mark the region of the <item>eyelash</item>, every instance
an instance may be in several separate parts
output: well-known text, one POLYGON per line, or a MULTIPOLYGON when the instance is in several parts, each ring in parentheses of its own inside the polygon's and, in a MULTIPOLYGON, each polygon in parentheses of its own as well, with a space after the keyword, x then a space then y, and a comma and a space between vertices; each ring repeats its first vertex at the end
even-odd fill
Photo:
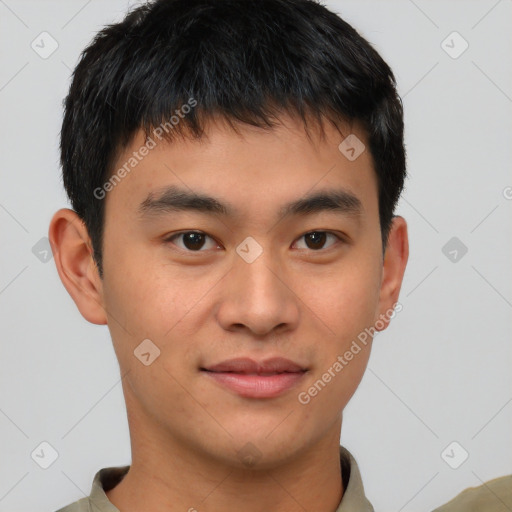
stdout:
MULTIPOLYGON (((204 235, 211 239, 216 240, 205 232, 199 231, 190 230, 188 231, 183 231, 175 233, 168 237, 164 239, 164 243, 171 243, 175 245, 172 240, 179 237, 183 235, 192 233, 204 235)), ((324 230, 311 230, 296 238, 299 240, 309 234, 316 233, 320 233, 334 236, 339 242, 343 243, 347 243, 347 240, 342 236, 330 231, 324 230)), ((208 250, 202 250, 202 249, 195 251, 186 248, 176 247, 181 251, 190 254, 205 252, 208 250)), ((325 249, 324 248, 316 250, 312 249, 298 249, 301 250, 308 250, 314 253, 318 253, 329 250, 334 244, 325 249)))

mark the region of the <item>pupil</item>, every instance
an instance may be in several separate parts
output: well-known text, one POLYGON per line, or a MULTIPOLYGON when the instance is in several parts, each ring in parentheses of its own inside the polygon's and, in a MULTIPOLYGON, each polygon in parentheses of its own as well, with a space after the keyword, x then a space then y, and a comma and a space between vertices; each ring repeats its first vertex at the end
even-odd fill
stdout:
POLYGON ((327 233, 321 232, 311 232, 313 233, 309 233, 306 237, 306 240, 310 240, 313 241, 313 247, 310 246, 308 242, 306 242, 309 248, 312 249, 317 249, 322 248, 325 242, 326 234, 327 233))
POLYGON ((199 249, 203 246, 204 240, 198 240, 198 238, 201 239, 203 235, 200 233, 187 233, 183 235, 184 237, 184 242, 185 246, 189 249, 199 249))

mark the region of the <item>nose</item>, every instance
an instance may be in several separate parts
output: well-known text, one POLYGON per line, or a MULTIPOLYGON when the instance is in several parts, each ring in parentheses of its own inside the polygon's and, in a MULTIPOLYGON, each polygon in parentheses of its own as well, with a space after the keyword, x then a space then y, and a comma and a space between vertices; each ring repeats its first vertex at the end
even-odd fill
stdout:
POLYGON ((262 337, 267 336, 274 331, 292 330, 296 328, 300 317, 299 299, 293 291, 290 276, 275 260, 270 251, 265 251, 252 263, 245 262, 241 257, 236 257, 231 270, 225 281, 220 305, 217 311, 217 319, 223 329, 230 331, 240 331, 247 330, 254 336, 262 337))

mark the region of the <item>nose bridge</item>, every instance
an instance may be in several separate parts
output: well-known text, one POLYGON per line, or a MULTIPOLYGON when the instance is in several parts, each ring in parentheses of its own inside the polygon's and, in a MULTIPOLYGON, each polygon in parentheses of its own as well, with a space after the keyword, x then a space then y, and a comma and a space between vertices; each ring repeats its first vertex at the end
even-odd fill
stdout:
POLYGON ((263 253, 254 261, 250 263, 243 261, 236 262, 247 293, 242 294, 256 304, 261 301, 265 301, 265 303, 269 304, 283 293, 282 286, 283 288, 282 280, 277 277, 280 272, 279 262, 277 262, 271 251, 268 250, 263 253))

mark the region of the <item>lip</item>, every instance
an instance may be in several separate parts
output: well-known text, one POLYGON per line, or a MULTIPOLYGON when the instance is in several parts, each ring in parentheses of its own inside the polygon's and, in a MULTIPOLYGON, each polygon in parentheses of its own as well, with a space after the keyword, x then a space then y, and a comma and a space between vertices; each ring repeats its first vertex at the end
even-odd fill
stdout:
POLYGON ((258 362, 248 358, 240 358, 228 360, 200 370, 207 376, 241 396, 249 398, 272 398, 280 395, 298 384, 307 372, 307 368, 285 358, 277 357, 258 362))
POLYGON ((274 357, 258 362, 250 358, 236 358, 224 361, 214 365, 203 368, 202 369, 215 372, 231 372, 248 374, 252 373, 255 374, 268 373, 299 372, 308 369, 286 358, 278 357, 274 357))

